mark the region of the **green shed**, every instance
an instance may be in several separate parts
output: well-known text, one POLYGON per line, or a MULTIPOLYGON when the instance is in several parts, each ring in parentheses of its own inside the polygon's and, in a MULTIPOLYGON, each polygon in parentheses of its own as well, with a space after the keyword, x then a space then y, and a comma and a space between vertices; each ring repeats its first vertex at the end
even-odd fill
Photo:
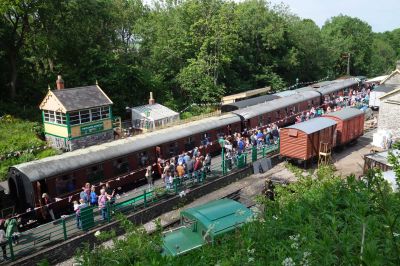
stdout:
POLYGON ((252 211, 242 204, 236 201, 229 199, 220 199, 203 205, 185 210, 181 212, 181 226, 164 234, 164 246, 163 253, 166 255, 170 255, 174 256, 182 254, 199 247, 209 242, 213 243, 215 239, 224 234, 240 226, 249 220, 253 215, 252 211))

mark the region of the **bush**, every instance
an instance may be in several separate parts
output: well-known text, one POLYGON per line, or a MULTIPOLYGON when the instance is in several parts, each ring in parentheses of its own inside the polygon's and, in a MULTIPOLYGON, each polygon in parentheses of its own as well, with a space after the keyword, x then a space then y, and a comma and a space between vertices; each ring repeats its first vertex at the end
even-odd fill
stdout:
POLYGON ((315 265, 400 265, 400 224, 398 220, 400 209, 400 198, 398 193, 392 193, 379 172, 369 172, 365 182, 356 180, 353 175, 345 179, 333 175, 333 168, 325 167, 318 171, 307 175, 301 174, 297 183, 276 187, 276 201, 271 201, 263 198, 260 203, 265 211, 254 221, 219 240, 216 245, 206 245, 183 256, 171 258, 161 257, 158 251, 161 244, 160 233, 155 237, 150 237, 138 229, 129 230, 127 241, 120 241, 111 249, 100 248, 93 251, 87 250, 79 254, 85 258, 82 265, 100 265, 106 263, 125 265, 315 265))
POLYGON ((39 123, 26 121, 15 118, 10 115, 4 115, 0 120, 0 181, 5 180, 8 169, 10 166, 58 154, 59 152, 53 149, 46 147, 46 142, 37 137, 43 136, 43 128, 39 123))

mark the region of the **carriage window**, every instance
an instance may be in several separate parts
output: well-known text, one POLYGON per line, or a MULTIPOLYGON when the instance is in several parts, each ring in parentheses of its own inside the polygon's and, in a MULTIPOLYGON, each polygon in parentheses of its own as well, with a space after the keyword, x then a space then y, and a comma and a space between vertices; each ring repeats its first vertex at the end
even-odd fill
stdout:
POLYGON ((178 154, 178 142, 172 142, 174 143, 170 143, 169 146, 169 156, 172 157, 178 154))
POLYGON ((185 150, 188 151, 192 150, 195 146, 195 144, 194 140, 192 136, 191 136, 187 138, 186 141, 185 146, 185 150))
POLYGON ((102 180, 104 176, 103 169, 103 168, 102 164, 94 166, 88 168, 87 171, 88 182, 92 183, 96 183, 98 181, 102 180))
POLYGON ((113 164, 114 174, 118 175, 119 174, 127 173, 130 169, 129 165, 128 158, 124 157, 126 158, 120 158, 116 160, 114 160, 113 164))
POLYGON ((147 151, 143 151, 138 154, 138 162, 139 166, 145 167, 148 162, 149 158, 148 157, 148 153, 147 151))
POLYGON ((207 146, 210 142, 211 140, 210 136, 210 133, 206 133, 208 132, 204 133, 203 132, 202 137, 201 143, 203 146, 207 146))
POLYGON ((68 174, 70 175, 64 175, 56 178, 56 191, 57 195, 59 195, 71 192, 75 190, 76 188, 76 182, 75 178, 73 174, 68 174))
POLYGON ((258 126, 263 126, 263 117, 264 116, 260 115, 258 117, 258 126))

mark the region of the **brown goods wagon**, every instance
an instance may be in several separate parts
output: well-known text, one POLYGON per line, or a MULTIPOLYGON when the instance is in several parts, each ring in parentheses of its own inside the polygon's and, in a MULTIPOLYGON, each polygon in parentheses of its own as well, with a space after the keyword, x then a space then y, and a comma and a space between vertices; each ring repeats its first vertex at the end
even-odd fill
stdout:
POLYGON ((280 156, 302 160, 307 160, 319 154, 320 142, 327 143, 332 147, 332 145, 336 136, 336 122, 331 119, 320 117, 305 122, 292 125, 281 129, 280 134, 280 156))
POLYGON ((335 112, 324 115, 325 118, 331 119, 337 122, 337 134, 335 146, 343 145, 352 141, 358 138, 364 134, 364 112, 358 109, 349 107, 335 112))

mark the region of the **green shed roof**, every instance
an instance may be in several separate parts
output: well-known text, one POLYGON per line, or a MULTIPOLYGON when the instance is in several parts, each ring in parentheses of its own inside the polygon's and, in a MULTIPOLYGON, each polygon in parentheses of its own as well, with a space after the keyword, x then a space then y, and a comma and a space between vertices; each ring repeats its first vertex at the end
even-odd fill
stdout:
POLYGON ((213 201, 203 205, 185 210, 181 212, 181 215, 186 217, 193 218, 199 223, 208 229, 208 234, 214 237, 227 231, 229 231, 242 224, 246 222, 253 215, 252 211, 247 208, 242 204, 236 201, 229 199, 222 199, 213 201))
POLYGON ((163 251, 164 255, 170 255, 174 256, 186 253, 193 249, 197 248, 203 245, 205 242, 201 235, 196 232, 194 232, 189 228, 179 228, 181 229, 169 232, 164 235, 164 240, 163 251))

